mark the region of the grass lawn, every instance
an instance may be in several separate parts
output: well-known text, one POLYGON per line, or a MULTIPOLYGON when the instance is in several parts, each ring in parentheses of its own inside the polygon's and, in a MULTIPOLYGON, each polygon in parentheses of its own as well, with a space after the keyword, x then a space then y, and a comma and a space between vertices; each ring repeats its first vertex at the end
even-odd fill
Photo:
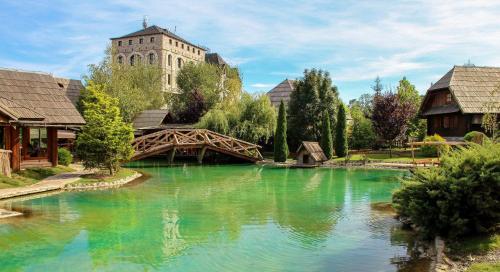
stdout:
POLYGON ((465 271, 469 272, 496 272, 500 271, 500 263, 476 263, 474 264, 465 271))
MULTIPOLYGON (((370 153, 366 154, 369 161, 391 162, 406 163, 412 163, 413 161, 410 151, 401 152, 393 152, 392 159, 389 155, 388 151, 383 151, 379 153, 370 153)), ((360 161, 364 160, 364 155, 360 154, 352 154, 348 161, 360 161)), ((438 160, 434 157, 427 157, 419 152, 415 152, 415 157, 417 160, 422 159, 433 159, 438 160)), ((331 160, 334 162, 344 162, 346 157, 338 157, 331 160)))
POLYGON ((113 176, 109 176, 109 171, 105 170, 100 171, 96 173, 92 174, 83 175, 80 180, 72 184, 89 184, 101 182, 112 182, 132 175, 136 172, 132 170, 127 168, 120 168, 120 170, 113 176))
POLYGON ((10 178, 0 175, 0 189, 9 188, 19 187, 31 185, 38 182, 47 177, 62 173, 71 172, 75 170, 71 168, 66 166, 59 166, 55 167, 41 168, 31 168, 20 171, 16 173, 12 173, 12 177, 10 178))
POLYGON ((460 243, 450 245, 452 252, 456 254, 466 255, 471 254, 484 254, 490 251, 500 249, 500 234, 496 234, 489 236, 480 236, 464 238, 460 243))

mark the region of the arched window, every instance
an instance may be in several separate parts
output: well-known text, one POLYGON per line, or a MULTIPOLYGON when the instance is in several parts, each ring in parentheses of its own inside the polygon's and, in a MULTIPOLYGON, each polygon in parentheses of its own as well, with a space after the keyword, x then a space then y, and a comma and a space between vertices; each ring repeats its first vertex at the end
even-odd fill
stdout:
POLYGON ((168 66, 171 66, 172 64, 172 56, 170 55, 169 54, 167 60, 168 66))
POLYGON ((149 64, 151 64, 151 65, 155 63, 155 54, 153 53, 149 53, 148 58, 149 64))
POLYGON ((119 55, 121 56, 118 56, 118 62, 119 64, 123 64, 123 56, 119 55))
POLYGON ((130 56, 130 65, 133 66, 137 63, 139 63, 143 60, 142 59, 141 55, 137 54, 134 54, 130 56))
POLYGON ((182 59, 180 58, 177 59, 177 64, 178 68, 182 68, 182 59))
POLYGON ((132 55, 130 58, 130 65, 133 66, 134 66, 135 62, 135 55, 132 55))

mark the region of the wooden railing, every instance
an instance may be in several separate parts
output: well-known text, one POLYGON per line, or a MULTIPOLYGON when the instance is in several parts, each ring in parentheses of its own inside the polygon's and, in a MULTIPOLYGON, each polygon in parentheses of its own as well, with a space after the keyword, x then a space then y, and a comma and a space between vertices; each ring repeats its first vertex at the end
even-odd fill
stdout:
POLYGON ((259 151, 260 146, 244 141, 208 130, 204 129, 166 129, 136 138, 132 143, 135 152, 131 160, 137 160, 160 154, 169 152, 169 159, 172 160, 175 154, 176 150, 183 149, 198 149, 198 160, 201 162, 207 149, 210 150, 253 162, 263 160, 262 156, 259 151))

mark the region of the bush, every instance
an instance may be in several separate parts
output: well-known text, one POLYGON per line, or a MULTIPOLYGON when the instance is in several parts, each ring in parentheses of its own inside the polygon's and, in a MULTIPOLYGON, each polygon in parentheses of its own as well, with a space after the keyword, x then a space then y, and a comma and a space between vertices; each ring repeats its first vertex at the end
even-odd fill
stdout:
POLYGON ((58 151, 58 160, 59 164, 66 166, 67 166, 73 162, 73 156, 70 151, 64 148, 59 148, 58 151))
POLYGON ((497 231, 500 221, 500 145, 488 142, 483 145, 472 144, 467 147, 462 147, 443 156, 441 161, 442 165, 436 168, 418 170, 404 179, 402 188, 393 194, 393 203, 396 210, 403 219, 407 219, 429 238, 438 235, 449 238, 484 233, 491 233, 497 231))
MULTIPOLYGON (((438 154, 438 150, 440 155, 441 154, 445 153, 450 150, 450 147, 447 145, 433 146, 435 145, 425 145, 421 147, 421 151, 424 156, 430 156, 428 157, 437 156, 438 154)), ((424 138, 424 142, 447 142, 444 138, 437 134, 435 134, 431 136, 427 136, 424 138)))
POLYGON ((469 132, 463 137, 465 141, 469 142, 473 142, 477 144, 483 144, 484 139, 488 138, 487 137, 484 133, 477 131, 472 131, 470 132, 469 132))

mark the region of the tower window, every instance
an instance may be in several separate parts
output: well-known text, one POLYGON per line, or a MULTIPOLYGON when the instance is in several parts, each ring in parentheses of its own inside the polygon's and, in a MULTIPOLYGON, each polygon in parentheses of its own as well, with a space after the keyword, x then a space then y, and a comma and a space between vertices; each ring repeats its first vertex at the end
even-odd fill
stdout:
POLYGON ((172 39, 169 39, 169 44, 172 45, 172 39))
POLYGON ((154 39, 155 41, 154 37, 151 37, 150 39, 150 43, 154 43, 154 39))
POLYGON ((167 76, 167 84, 170 85, 171 85, 171 76, 169 73, 167 76))
POLYGON ((172 56, 170 55, 169 54, 167 60, 168 66, 171 66, 172 64, 172 56))
POLYGON ((175 45, 177 48, 178 46, 178 42, 176 40, 175 45))
POLYGON ((191 50, 190 49, 190 46, 187 46, 187 51, 191 50))
POLYGON ((155 60, 155 57, 154 53, 150 53, 149 56, 149 64, 154 64, 155 60))
POLYGON ((200 55, 200 50, 198 50, 198 55, 200 55))
POLYGON ((180 58, 177 59, 178 68, 182 68, 182 59, 180 58))
POLYGON ((139 40, 139 44, 143 44, 143 38, 140 38, 139 40))
POLYGON ((135 62, 135 55, 132 55, 130 58, 130 65, 133 66, 134 66, 135 62))
POLYGON ((184 49, 184 44, 181 44, 181 48, 184 49))
POLYGON ((118 46, 122 46, 122 41, 118 41, 118 46))
POLYGON ((129 40, 128 43, 130 45, 132 45, 132 40, 129 40))
POLYGON ((192 51, 192 53, 195 53, 195 48, 193 46, 192 51))

